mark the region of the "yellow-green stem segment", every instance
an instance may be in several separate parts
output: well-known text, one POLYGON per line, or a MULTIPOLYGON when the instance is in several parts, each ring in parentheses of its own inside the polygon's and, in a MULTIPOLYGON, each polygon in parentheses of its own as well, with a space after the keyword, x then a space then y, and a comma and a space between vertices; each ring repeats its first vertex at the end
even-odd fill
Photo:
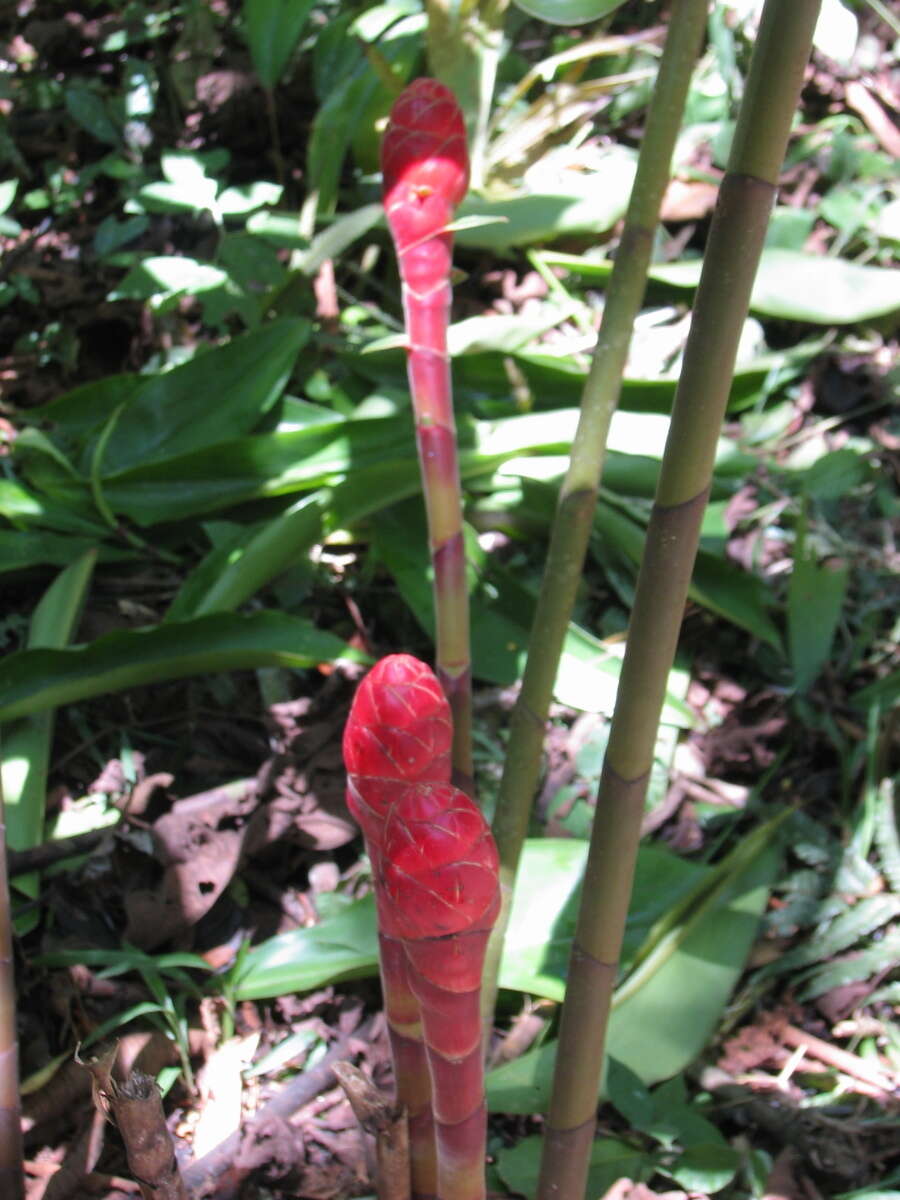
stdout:
POLYGON ((544 731, 563 644, 581 575, 592 526, 610 422, 617 405, 635 317, 640 310, 660 207, 670 176, 671 162, 688 90, 706 22, 708 0, 675 0, 645 129, 621 243, 616 256, 600 330, 582 400, 581 411, 567 474, 561 489, 531 635, 521 690, 511 716, 510 735, 493 830, 500 857, 503 906, 488 949, 483 994, 483 1017, 487 1028, 493 1017, 499 967, 514 882, 539 773, 544 731))
POLYGON ((819 9, 819 0, 766 0, 728 166, 713 220, 644 555, 639 574, 627 646, 601 783, 557 1049, 557 1066, 536 1200, 583 1200, 593 1134, 610 998, 617 966, 637 850, 646 788, 667 676, 674 654, 714 461, 715 447, 727 402, 734 362, 819 9))

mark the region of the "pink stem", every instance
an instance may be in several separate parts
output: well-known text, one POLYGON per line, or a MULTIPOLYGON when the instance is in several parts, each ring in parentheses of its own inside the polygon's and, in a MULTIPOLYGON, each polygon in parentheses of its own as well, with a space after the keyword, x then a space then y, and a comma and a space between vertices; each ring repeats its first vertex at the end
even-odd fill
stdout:
POLYGON ((453 758, 454 780, 465 790, 472 793, 471 696, 469 617, 461 495, 447 338, 452 292, 450 284, 452 235, 447 228, 469 182, 464 122, 451 92, 433 79, 418 79, 405 90, 392 109, 382 149, 385 212, 397 249, 407 333, 408 374, 415 415, 417 447, 426 506, 433 573, 437 673, 450 703, 454 729, 453 758))

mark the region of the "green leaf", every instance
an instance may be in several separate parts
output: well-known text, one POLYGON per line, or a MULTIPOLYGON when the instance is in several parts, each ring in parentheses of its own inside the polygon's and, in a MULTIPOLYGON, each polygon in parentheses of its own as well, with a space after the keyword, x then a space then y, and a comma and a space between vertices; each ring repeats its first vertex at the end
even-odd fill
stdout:
POLYGON ((823 502, 833 501, 847 495, 864 482, 871 474, 869 465, 862 453, 847 447, 824 454, 802 472, 802 491, 811 498, 823 502))
POLYGON ((900 928, 891 928, 878 943, 845 958, 830 962, 810 972, 798 994, 799 1000, 809 1000, 835 989, 860 981, 868 980, 876 975, 882 975, 895 969, 900 953, 900 928))
MULTIPOLYGON (((780 633, 766 610, 769 598, 762 581, 728 562, 720 555, 701 550, 697 556, 689 590, 691 599, 748 631, 754 636, 780 650, 782 645, 780 633)), ((595 524, 605 538, 613 542, 637 569, 642 556, 644 535, 643 528, 609 504, 602 501, 598 504, 595 524)))
MULTIPOLYGON (((850 262, 846 260, 770 246, 763 251, 751 299, 751 311, 763 315, 823 325, 843 325, 872 320, 900 310, 900 280, 896 271, 850 262)), ((673 263, 652 265, 647 273, 650 280, 673 287, 694 290, 699 281, 703 262, 697 258, 673 263)), ((543 256, 548 265, 564 266, 587 277, 604 278, 611 272, 611 262, 548 252, 543 256)))
POLYGON ((255 532, 249 534, 242 529, 234 540, 214 550, 184 582, 165 619, 169 621, 220 611, 230 611, 248 599, 267 583, 294 563, 305 558, 313 544, 321 539, 329 492, 323 491, 304 497, 278 516, 266 522, 255 532))
MULTIPOLYGON (((338 483, 353 468, 340 495, 348 513, 368 498, 368 512, 405 494, 417 472, 411 414, 407 412, 398 417, 361 417, 349 421, 338 417, 287 432, 244 437, 105 477, 103 495, 113 511, 129 516, 141 524, 178 520, 267 496, 276 496, 338 483)), ((565 420, 549 421, 550 414, 528 415, 494 422, 460 423, 460 469, 464 477, 489 471, 513 455, 565 448, 565 420)), ((56 499, 74 501, 79 494, 57 481, 54 493, 56 499)))
POLYGON ((131 398, 106 447, 103 462, 105 477, 114 476, 138 464, 143 467, 176 454, 186 454, 196 450, 216 455, 216 444, 249 431, 281 395, 300 350, 308 339, 311 327, 305 320, 281 319, 240 336, 150 380, 131 398))
POLYGON ((689 1192, 708 1196, 727 1186, 733 1178, 741 1162, 740 1154, 723 1142, 689 1145, 672 1165, 660 1169, 689 1192))
MULTIPOLYGON (((4 723, 0 733, 0 791, 5 807, 7 845, 17 850, 33 847, 43 840, 45 809, 54 721, 54 712, 45 711, 4 723)), ((90 549, 60 573, 39 601, 32 616, 27 642, 29 649, 65 646, 78 623, 96 559, 96 550, 90 549)), ((16 876, 14 888, 30 897, 37 897, 39 884, 37 873, 16 876)), ((28 913, 24 922, 16 921, 17 931, 21 936, 37 917, 37 913, 28 913)))
MULTIPOLYGON (((527 839, 524 846, 500 973, 500 986, 562 1000, 587 846, 581 839, 527 839), (542 888, 537 892, 527 881, 541 878, 542 888)), ((247 969, 240 979, 239 994, 245 997, 263 998, 322 985, 336 978, 332 971, 374 974, 377 968, 375 909, 370 898, 310 928, 291 931, 256 947, 247 955, 247 969), (328 947, 325 957, 320 954, 322 945, 328 947)), ((706 879, 708 869, 689 863, 661 847, 647 846, 640 848, 622 958, 626 961, 633 957, 651 929, 675 901, 691 896, 698 879, 706 879)))
MULTIPOLYGON (((591 1142, 586 1195, 590 1197, 603 1197, 617 1180, 626 1177, 635 1181, 649 1176, 649 1156, 624 1142, 608 1138, 602 1138, 591 1142)), ((497 1168, 499 1175, 510 1191, 522 1196, 534 1196, 536 1192, 544 1139, 536 1136, 522 1138, 511 1148, 502 1148, 497 1155, 497 1168)))
POLYGON ((74 121, 98 140, 116 146, 120 141, 120 130, 111 119, 106 105, 97 93, 84 84, 77 83, 65 89, 64 100, 67 111, 74 121))
POLYGON ((144 259, 130 270, 109 295, 109 300, 135 299, 142 300, 157 297, 168 297, 184 293, 195 295, 218 287, 227 281, 227 274, 219 268, 185 256, 154 256, 144 259))
POLYGON ((280 613, 263 611, 245 616, 218 614, 146 629, 110 634, 85 646, 61 650, 36 649, 19 651, 0 661, 0 720, 4 721, 123 688, 204 673, 271 666, 307 669, 347 654, 356 657, 338 637, 315 628, 309 622, 280 613))
POLYGON ((255 69, 264 88, 271 91, 280 80, 294 52, 313 5, 313 0, 244 0, 243 10, 247 40, 255 69))
POLYGON ((586 175, 573 171, 570 190, 554 194, 526 194, 495 200, 472 196, 466 199, 458 210, 460 218, 479 217, 491 222, 460 230, 456 237, 460 245, 502 251, 515 247, 543 243, 574 234, 597 234, 611 228, 623 216, 628 204, 635 171, 635 156, 621 147, 606 157, 603 169, 586 175))
MULTIPOLYGON (((900 309, 900 279, 894 271, 855 263, 842 259, 777 248, 769 248, 763 251, 751 298, 751 311, 767 316, 824 325, 843 325, 866 321, 890 314, 900 309)), ((699 279, 701 262, 694 260, 650 268, 649 276, 655 280, 679 287, 695 288, 699 279)))
POLYGON ((147 386, 147 377, 135 374, 117 374, 77 387, 44 406, 29 410, 28 419, 44 425, 49 422, 53 435, 61 435, 67 439, 80 438, 103 426, 112 414, 120 405, 128 403, 141 389, 147 386))
MULTIPOLYGON (((96 538, 75 537, 70 535, 29 531, 19 532, 0 531, 0 573, 38 566, 66 566, 82 555, 96 549, 97 542, 96 538)), ((116 559, 123 560, 133 557, 132 553, 122 552, 111 555, 116 559)))
POLYGON ((552 24, 565 25, 573 25, 598 20, 622 6, 625 0, 514 0, 515 5, 531 16, 552 24))
POLYGON ((327 52, 335 47, 320 36, 317 42, 317 55, 324 44, 325 49, 317 63, 317 75, 323 75, 319 106, 307 145, 307 187, 319 193, 319 211, 328 214, 334 207, 341 170, 348 149, 379 105, 379 98, 385 101, 385 113, 393 96, 374 69, 364 50, 365 44, 377 41, 377 52, 389 65, 398 82, 408 77, 421 50, 426 21, 425 13, 401 15, 403 10, 384 3, 362 14, 350 24, 350 19, 331 25, 340 47, 334 55, 327 52))
POLYGON ((247 952, 242 971, 234 986, 237 999, 260 999, 313 989, 334 981, 375 975, 378 969, 377 931, 374 896, 370 894, 317 925, 292 931, 269 939, 247 952))
MULTIPOLYGON (((760 827, 698 883, 651 932, 635 959, 636 965, 615 992, 607 1040, 607 1053, 622 1062, 646 1084, 678 1074, 697 1057, 711 1034, 744 967, 779 864, 780 852, 772 841, 778 819, 760 827)), ((491 1072, 486 1080, 490 1111, 529 1113, 546 1109, 549 1102, 556 1045, 555 1040, 491 1072)))
POLYGON ((820 563, 807 551, 808 539, 799 531, 794 563, 788 590, 788 624, 790 657, 794 675, 794 686, 802 693, 813 683, 828 660, 842 608, 850 570, 845 564, 820 563))
MULTIPOLYGON (((527 839, 523 852, 505 944, 500 973, 500 986, 561 1001, 564 996, 569 956, 581 894, 581 883, 588 844, 580 839, 527 839), (528 886, 527 880, 541 879, 540 890, 528 886)), ((623 946, 623 962, 629 962, 654 925, 674 902, 688 895, 706 875, 705 869, 682 859, 660 847, 642 845, 637 862, 631 902, 623 946)))
POLYGON ((217 207, 222 216, 243 216, 263 207, 278 204, 284 188, 272 182, 258 180, 253 182, 224 189, 217 198, 217 207))
MULTIPOLYGON (((490 564, 470 598, 472 667, 476 677, 503 685, 511 684, 521 677, 535 608, 535 596, 506 572, 490 564)), ((423 508, 418 502, 381 513, 373 538, 373 549, 392 573, 400 593, 424 629, 433 636, 434 622, 429 558, 423 508)), ((622 659, 574 622, 570 622, 564 643, 554 694, 561 703, 591 711, 611 712, 614 705, 622 659)), ((694 720, 677 695, 676 680, 671 680, 664 715, 664 721, 688 728, 694 720)))

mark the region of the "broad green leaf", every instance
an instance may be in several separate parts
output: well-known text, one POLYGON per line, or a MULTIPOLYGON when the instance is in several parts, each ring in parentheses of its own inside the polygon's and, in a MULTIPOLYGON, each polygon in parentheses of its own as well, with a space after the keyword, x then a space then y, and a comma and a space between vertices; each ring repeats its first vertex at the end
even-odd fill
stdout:
POLYGON ((109 114, 108 107, 102 98, 86 84, 76 83, 64 90, 64 101, 68 113, 78 125, 100 141, 116 146, 121 140, 120 130, 109 114))
POLYGON ((803 692, 813 683, 828 660, 841 611, 849 576, 849 568, 844 564, 819 563, 812 554, 807 553, 808 539, 798 534, 794 564, 788 588, 788 623, 790 656, 796 690, 803 692))
POLYGON ((311 333, 308 321, 281 319, 247 333, 194 358, 183 365, 150 379, 129 402, 105 448, 103 463, 105 475, 114 475, 140 463, 142 467, 170 456, 198 450, 215 454, 215 444, 251 430, 282 393, 298 354, 311 333))
POLYGON ((28 410, 28 418, 44 425, 49 421, 51 432, 60 434, 67 440, 86 435, 104 425, 115 410, 132 399, 134 395, 147 385, 147 378, 136 374, 117 374, 80 386, 60 396, 55 400, 39 408, 28 410))
MULTIPOLYGON (((707 1042, 741 973, 756 934, 771 883, 776 876, 780 854, 772 839, 774 822, 762 826, 701 881, 650 933, 633 969, 615 991, 606 1050, 647 1084, 675 1075, 689 1065, 707 1042)), ((488 1104, 492 1111, 527 1113, 545 1110, 549 1101, 556 1045, 555 1040, 489 1073, 487 1083, 488 1104)))
MULTIPOLYGON (((500 986, 557 999, 562 996, 587 843, 576 839, 526 839, 523 852, 500 973, 500 986), (528 883, 537 877, 543 881, 539 893, 528 883)), ((263 998, 321 986, 348 973, 369 975, 377 973, 376 919, 373 899, 369 896, 312 927, 295 930, 266 941, 249 952, 237 987, 241 998, 263 998)), ((631 909, 626 930, 624 956, 628 961, 672 902, 690 894, 698 878, 704 878, 707 869, 691 864, 660 847, 644 846, 639 854, 631 909)))
POLYGON ((393 98, 363 51, 363 44, 377 39, 377 51, 390 65, 398 81, 408 77, 421 47, 426 18, 424 13, 398 17, 397 9, 387 5, 379 5, 360 19, 370 18, 370 28, 364 33, 357 27, 345 41, 356 50, 353 59, 345 58, 328 83, 314 120, 307 147, 307 187, 318 192, 319 212, 328 213, 334 208, 340 176, 346 154, 360 127, 375 106, 379 94, 389 101, 393 98))
POLYGON ((15 197, 18 186, 18 180, 14 178, 0 181, 0 215, 5 214, 9 209, 15 197))
MULTIPOLYGON (((43 841, 45 806, 54 721, 53 710, 33 714, 4 724, 0 732, 0 790, 5 806, 7 843, 13 849, 27 849, 43 841)), ((58 575, 38 603, 32 616, 27 642, 28 649, 65 646, 77 626, 97 556, 93 549, 86 552, 58 575)), ((17 876, 13 887, 31 897, 38 895, 38 874, 17 876)), ((37 912, 25 917, 29 929, 37 920, 37 912)), ((20 935, 26 932, 26 923, 16 921, 17 930, 20 935)))
POLYGON ((317 925, 288 932, 269 939, 248 951, 234 991, 238 999, 260 999, 317 988, 326 983, 377 974, 378 966, 377 930, 374 896, 370 895, 351 904, 317 925))
POLYGON ((111 215, 105 218, 98 226, 94 235, 93 246, 95 253, 101 257, 112 254, 123 246, 143 235, 149 227, 149 217, 139 213, 121 222, 111 215))
POLYGON ((461 218, 473 216, 489 219, 491 223, 463 229, 455 236, 460 245, 502 251, 514 247, 543 243, 574 234, 599 234, 611 228, 623 215, 627 207, 635 170, 635 158, 631 153, 620 148, 609 156, 603 169, 591 174, 572 172, 571 190, 557 194, 524 194, 497 200, 471 196, 464 201, 458 211, 461 218))
POLYGON ((109 295, 109 300, 134 299, 142 300, 154 297, 164 297, 182 293, 197 294, 220 286, 227 281, 227 274, 219 268, 185 256, 154 256, 144 259, 132 268, 109 295))
POLYGON ((708 1196, 726 1187, 734 1177, 741 1163, 741 1157, 730 1145, 720 1142, 697 1143, 687 1146, 673 1163, 663 1168, 664 1172, 690 1193, 708 1196))
MULTIPOLYGON (((470 598, 472 671, 479 678, 507 686, 521 677, 534 615, 535 596, 508 574, 491 565, 470 598)), ((373 538, 374 549, 393 575, 398 588, 422 627, 434 636, 434 619, 424 514, 421 504, 381 514, 373 538)), ((589 711, 612 712, 621 668, 621 657, 572 621, 565 638, 554 694, 560 702, 589 711)), ((663 720, 688 728, 694 721, 688 708, 676 697, 671 680, 663 720)))
MULTIPOLYGON (((586 1195, 591 1198, 604 1196, 616 1181, 625 1177, 634 1181, 648 1178, 652 1171, 649 1158, 643 1151, 617 1139, 601 1138, 591 1142, 586 1195)), ((536 1196, 544 1139, 536 1135, 520 1139, 513 1147, 500 1149, 497 1155, 497 1171, 510 1192, 523 1196, 536 1196)))
MULTIPOLYGON (((871 320, 900 310, 900 280, 896 271, 847 261, 843 259, 769 246, 763 251, 752 294, 751 311, 762 315, 823 325, 843 325, 871 320)), ((648 279, 673 287, 694 290, 699 282, 702 263, 698 258, 674 263, 652 265, 648 272, 648 279)), ((612 271, 610 262, 548 252, 543 257, 549 265, 563 266, 585 276, 603 279, 612 271)))
POLYGON ((341 478, 353 464, 356 471, 382 460, 414 455, 410 420, 373 419, 350 422, 337 418, 329 425, 322 424, 291 432, 258 435, 214 444, 208 441, 197 450, 109 476, 104 480, 104 496, 114 511, 125 514, 144 525, 209 512, 258 498, 311 489, 341 478))
POLYGON ((464 319, 451 325, 447 333, 448 350, 452 357, 467 353, 484 351, 511 354, 521 350, 547 332, 571 317, 580 306, 574 302, 561 305, 543 304, 535 315, 528 314, 477 316, 464 319))
POLYGON ((222 216, 240 216, 251 213, 264 206, 278 204, 284 189, 280 185, 266 181, 259 180, 250 183, 226 188, 217 197, 217 207, 222 216))
POLYGON ((280 80, 294 52, 313 5, 313 0, 244 0, 243 10, 246 35, 254 67, 264 88, 271 91, 280 80))
POLYGON ((341 215, 313 238, 307 250, 298 256, 297 268, 308 275, 314 275, 328 258, 338 258, 349 246, 376 226, 385 225, 383 206, 378 203, 363 206, 349 213, 341 215))
POLYGON ((60 650, 38 649, 19 651, 0 661, 0 720, 8 720, 123 688, 204 673, 271 666, 307 669, 344 655, 355 656, 339 638, 317 629, 308 622, 279 612, 263 611, 244 616, 220 614, 138 630, 110 634, 84 646, 60 650))
MULTIPOLYGON (((872 266, 865 266, 842 259, 773 247, 763 251, 751 298, 751 311, 767 316, 825 325, 842 325, 871 320, 900 310, 900 281, 896 272, 872 266)), ((680 287, 695 288, 699 280, 700 262, 695 260, 653 267, 649 273, 654 280, 680 287)))
MULTIPOLYGON (((500 986, 562 1001, 588 846, 584 839, 527 839, 518 875, 500 973, 500 986), (528 880, 541 879, 540 889, 529 886, 528 880)), ((621 957, 627 965, 655 924, 673 903, 689 894, 706 875, 706 869, 685 860, 658 846, 642 845, 636 867, 634 886, 621 957)))
MULTIPOLYGON (((690 598, 732 622, 777 649, 781 650, 781 635, 767 611, 769 598, 762 581, 730 563, 721 556, 702 550, 697 555, 689 592, 690 598)), ((629 517, 625 516, 610 504, 601 501, 598 506, 595 524, 602 536, 612 541, 637 569, 643 552, 644 529, 629 517)))
MULTIPOLYGON (((578 407, 587 374, 586 362, 572 354, 551 353, 544 348, 516 352, 515 363, 522 373, 516 390, 532 411, 578 407)), ((737 367, 732 380, 729 410, 740 410, 763 403, 773 380, 788 380, 804 373, 811 359, 826 345, 822 337, 803 342, 787 350, 765 354, 737 367)), ((453 362, 454 393, 459 411, 473 406, 482 413, 489 403, 499 416, 508 416, 512 409, 508 364, 500 354, 473 352, 459 356, 453 362)), ((629 377, 623 381, 619 411, 669 413, 677 379, 629 377)), ((343 359, 362 377, 406 391, 407 384, 405 355, 401 348, 372 354, 343 352, 343 359)), ((549 262, 572 257, 545 253, 541 256, 549 262)))
POLYGON ((552 24, 565 25, 576 25, 600 19, 622 6, 625 0, 514 0, 515 5, 531 16, 552 24))
POLYGON ((808 496, 821 502, 833 501, 847 495, 871 476, 871 470, 864 454, 853 449, 845 447, 823 455, 803 471, 801 481, 803 492, 808 496))
POLYGON ((310 549, 321 537, 329 495, 326 490, 302 498, 283 513, 267 522, 250 535, 244 530, 222 547, 212 551, 184 582, 166 617, 167 622, 214 612, 233 610, 293 563, 307 556, 310 549))
MULTIPOLYGON (((416 463, 411 415, 407 412, 398 417, 363 417, 351 420, 335 417, 331 424, 321 423, 284 433, 264 434, 206 446, 190 454, 179 455, 104 478, 103 495, 113 511, 130 516, 140 524, 182 519, 264 497, 277 496, 337 483, 346 475, 348 484, 355 484, 367 469, 373 472, 359 489, 359 494, 374 487, 373 498, 379 498, 378 487, 388 487, 387 497, 396 498, 395 473, 416 473, 416 463)), ((465 477, 494 469, 505 458, 518 453, 540 453, 565 449, 566 420, 548 421, 548 414, 532 414, 494 422, 460 423, 460 470, 465 477)), ((57 481, 54 495, 58 500, 74 500, 78 494, 57 481)))
MULTIPOLYGON (((67 566, 81 555, 96 549, 98 539, 31 531, 10 532, 0 529, 0 573, 38 566, 67 566)), ((133 557, 130 552, 120 552, 112 556, 121 560, 133 557)))

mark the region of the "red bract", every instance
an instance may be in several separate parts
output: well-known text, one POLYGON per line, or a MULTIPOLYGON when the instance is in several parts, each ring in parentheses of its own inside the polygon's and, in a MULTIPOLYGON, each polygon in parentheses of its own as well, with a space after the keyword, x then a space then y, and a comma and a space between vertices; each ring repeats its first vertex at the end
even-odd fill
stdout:
POLYGON ((384 208, 400 256, 414 243, 441 233, 452 217, 452 212, 465 196, 468 185, 469 168, 464 121, 452 92, 436 80, 424 78, 416 80, 405 89, 392 108, 381 150, 384 208))
POLYGON ((401 654, 384 657, 363 680, 354 699, 344 733, 343 752, 348 775, 347 804, 366 837, 376 870, 387 812, 396 797, 399 783, 445 781, 450 777, 450 757, 452 730, 449 706, 435 675, 425 664, 411 656, 401 654))
POLYGON ((449 779, 452 730, 449 706, 434 674, 426 665, 410 655, 396 654, 382 659, 366 676, 356 693, 343 737, 343 755, 348 774, 359 778, 402 782, 441 781, 449 779))
POLYGON ((406 940, 443 938, 451 934, 492 928, 499 904, 497 851, 484 816, 469 797, 449 784, 427 784, 404 789, 389 810, 382 846, 383 921, 386 934, 406 940))
POLYGON ((348 774, 348 804, 363 829, 372 862, 379 918, 382 979, 397 1082, 398 1101, 409 1111, 412 1192, 415 1199, 434 1196, 439 1200, 483 1200, 484 1190, 485 1119, 479 998, 486 942, 500 906, 497 851, 485 819, 473 801, 450 783, 451 721, 447 702, 436 677, 426 665, 405 654, 382 659, 360 685, 345 729, 344 751, 348 774))

